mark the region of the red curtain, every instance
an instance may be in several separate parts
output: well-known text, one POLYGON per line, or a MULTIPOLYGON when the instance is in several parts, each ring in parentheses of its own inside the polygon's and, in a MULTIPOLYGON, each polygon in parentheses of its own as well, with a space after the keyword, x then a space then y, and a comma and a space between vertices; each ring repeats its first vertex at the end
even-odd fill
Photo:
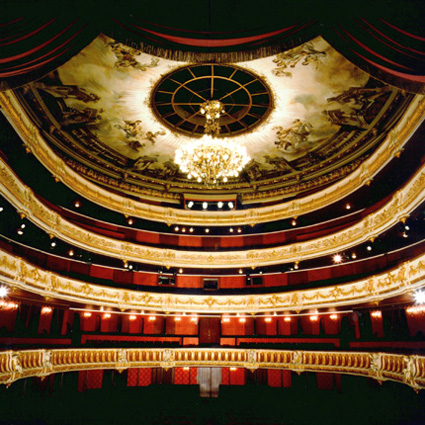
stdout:
POLYGON ((351 7, 347 4, 338 9, 331 0, 320 2, 320 7, 315 7, 311 2, 299 1, 291 7, 291 12, 274 2, 260 11, 258 7, 245 7, 241 10, 230 10, 230 14, 237 13, 238 19, 218 19, 219 14, 214 5, 200 7, 198 19, 188 20, 178 2, 166 1, 159 6, 126 0, 117 3, 79 0, 59 3, 45 0, 41 14, 39 2, 26 2, 24 8, 19 1, 0 5, 0 89, 15 87, 36 79, 60 66, 81 50, 101 32, 117 40, 133 46, 143 45, 145 51, 157 54, 166 54, 175 59, 189 60, 196 55, 206 55, 205 60, 213 53, 228 54, 227 60, 240 61, 258 48, 258 54, 272 55, 291 48, 320 35, 351 61, 373 75, 391 84, 413 91, 422 91, 425 80, 425 28, 424 24, 425 2, 404 1, 402 8, 396 0, 377 1, 351 7), (217 13, 214 20, 202 23, 212 13, 217 13), (163 13, 164 9, 170 11, 165 18, 163 13))

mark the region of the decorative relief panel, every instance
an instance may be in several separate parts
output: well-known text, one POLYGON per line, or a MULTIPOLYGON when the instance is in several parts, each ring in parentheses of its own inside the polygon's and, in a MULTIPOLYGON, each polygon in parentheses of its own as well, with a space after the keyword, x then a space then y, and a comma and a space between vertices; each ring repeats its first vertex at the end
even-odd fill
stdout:
POLYGON ((270 314, 276 311, 284 312, 355 305, 363 303, 379 302, 384 299, 406 294, 424 285, 425 273, 425 254, 388 272, 369 278, 349 283, 321 288, 287 292, 279 294, 216 296, 172 294, 153 293, 111 288, 62 277, 37 268, 22 260, 0 250, 0 279, 12 288, 18 288, 37 294, 80 303, 122 309, 170 313, 188 312, 195 313, 221 313, 270 314), (55 280, 55 288, 51 285, 53 276, 55 280))

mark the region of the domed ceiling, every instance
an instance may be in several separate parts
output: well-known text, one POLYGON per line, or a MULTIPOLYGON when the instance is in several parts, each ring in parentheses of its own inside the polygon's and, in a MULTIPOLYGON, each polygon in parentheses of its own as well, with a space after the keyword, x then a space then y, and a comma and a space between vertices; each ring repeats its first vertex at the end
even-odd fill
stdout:
POLYGON ((71 60, 45 77, 18 90, 18 95, 32 117, 36 116, 48 145, 74 169, 96 183, 133 196, 154 193, 158 201, 165 197, 179 199, 181 193, 203 192, 208 189, 213 193, 238 193, 242 199, 254 200, 271 196, 288 197, 321 188, 349 174, 376 149, 408 105, 413 96, 376 80, 349 62, 320 37, 277 55, 233 64, 178 62, 152 56, 101 35, 71 60), (200 141, 205 130, 206 118, 201 112, 203 102, 219 99, 223 109, 218 122, 218 133, 211 143, 224 138, 246 149, 249 161, 237 177, 212 183, 198 182, 180 170, 175 160, 176 150, 200 141))

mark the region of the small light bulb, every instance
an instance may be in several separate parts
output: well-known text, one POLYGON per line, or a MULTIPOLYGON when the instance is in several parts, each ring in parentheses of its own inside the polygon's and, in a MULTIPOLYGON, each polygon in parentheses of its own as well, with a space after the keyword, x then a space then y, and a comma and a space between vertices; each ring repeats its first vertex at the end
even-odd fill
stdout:
POLYGON ((223 207, 223 203, 224 202, 220 201, 217 203, 218 208, 221 209, 223 207))
POLYGON ((189 201, 187 205, 187 206, 189 209, 193 207, 194 203, 193 201, 189 201))
POLYGON ((207 202, 203 202, 202 204, 202 208, 205 209, 209 208, 208 207, 208 203, 207 202))
POLYGON ((228 202, 228 205, 229 209, 233 209, 234 207, 234 203, 232 202, 228 202))
POLYGON ((7 296, 8 292, 8 288, 5 286, 0 286, 0 298, 5 298, 7 296))

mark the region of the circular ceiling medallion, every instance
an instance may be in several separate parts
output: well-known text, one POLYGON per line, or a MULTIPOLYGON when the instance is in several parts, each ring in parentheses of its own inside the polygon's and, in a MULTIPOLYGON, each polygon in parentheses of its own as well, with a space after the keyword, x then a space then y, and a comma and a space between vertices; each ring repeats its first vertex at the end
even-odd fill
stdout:
POLYGON ((202 64, 188 66, 172 71, 159 81, 152 93, 152 106, 158 118, 171 129, 182 132, 187 135, 199 136, 204 134, 207 121, 203 107, 207 102, 219 101, 222 108, 220 115, 217 121, 219 126, 218 136, 233 136, 252 129, 265 120, 272 108, 272 97, 270 89, 260 77, 251 72, 233 65, 202 64))

